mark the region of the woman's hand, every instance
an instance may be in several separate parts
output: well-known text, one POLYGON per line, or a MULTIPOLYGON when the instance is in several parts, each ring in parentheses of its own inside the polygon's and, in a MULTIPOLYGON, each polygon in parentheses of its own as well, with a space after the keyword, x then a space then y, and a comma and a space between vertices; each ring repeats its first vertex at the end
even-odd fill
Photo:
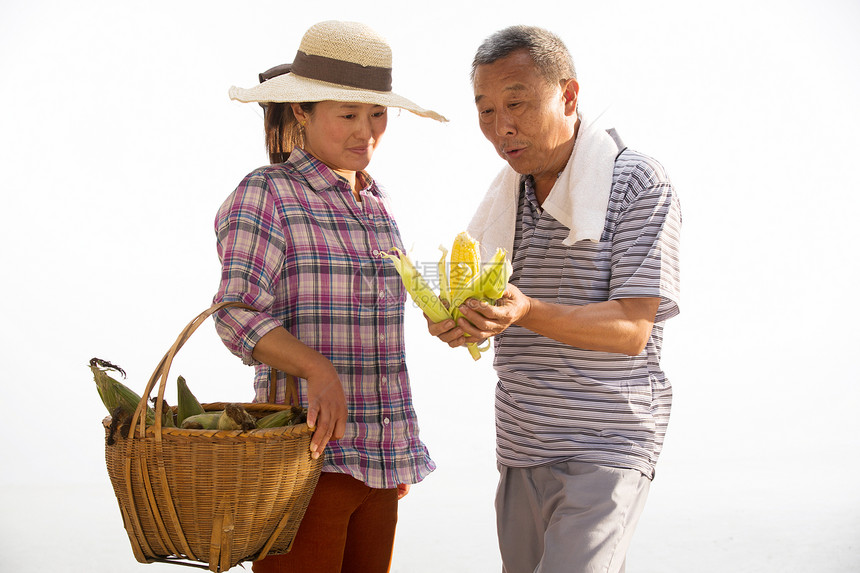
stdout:
POLYGON ((307 424, 315 431, 310 444, 311 455, 315 460, 320 456, 329 440, 343 438, 347 419, 347 406, 342 384, 335 368, 325 356, 305 345, 282 327, 278 327, 265 334, 257 343, 253 351, 253 358, 285 373, 304 378, 307 382, 308 415, 307 424))
POLYGON ((327 369, 323 363, 322 372, 312 374, 306 377, 307 385, 308 410, 307 419, 308 426, 315 430, 310 445, 311 454, 313 459, 317 459, 322 453, 329 440, 343 438, 347 419, 347 411, 346 400, 342 384, 333 366, 326 359, 327 369))
POLYGON ((397 499, 399 500, 406 496, 409 492, 411 487, 410 484, 398 484, 397 488, 398 492, 397 495, 397 499))

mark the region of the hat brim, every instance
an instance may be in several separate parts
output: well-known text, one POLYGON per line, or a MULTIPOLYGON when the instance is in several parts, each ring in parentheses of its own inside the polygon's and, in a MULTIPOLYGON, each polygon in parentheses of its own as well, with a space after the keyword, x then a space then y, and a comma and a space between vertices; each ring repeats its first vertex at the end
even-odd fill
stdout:
POLYGON ((400 108, 411 112, 419 116, 442 122, 448 121, 445 117, 434 111, 422 108, 410 100, 394 93, 359 89, 306 78, 289 73, 271 79, 249 89, 232 86, 229 91, 229 98, 246 103, 257 102, 298 103, 302 102, 335 101, 372 104, 400 108))

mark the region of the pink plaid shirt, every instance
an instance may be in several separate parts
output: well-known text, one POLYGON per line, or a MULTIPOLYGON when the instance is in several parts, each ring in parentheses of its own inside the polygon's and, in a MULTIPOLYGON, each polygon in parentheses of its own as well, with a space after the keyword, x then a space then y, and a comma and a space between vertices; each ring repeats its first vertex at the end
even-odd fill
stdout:
MULTIPOLYGON (((263 167, 249 174, 220 207, 215 226, 222 269, 221 283, 213 302, 241 301, 260 311, 256 313, 238 309, 223 310, 215 318, 218 333, 231 351, 255 368, 255 400, 268 401, 270 368, 253 360, 252 353, 259 338, 280 325, 304 343, 330 359, 343 382, 349 413, 345 436, 326 448, 324 471, 348 474, 374 488, 392 488, 401 483, 417 483, 436 468, 421 440, 412 401, 404 349, 404 304, 407 296, 395 268, 379 256, 379 252, 402 247, 399 231, 386 205, 386 197, 369 176, 360 173, 357 182, 365 181, 361 204, 354 199, 349 184, 316 159, 297 148, 286 163, 263 167)), ((277 401, 284 401, 284 377, 281 373, 277 401)), ((299 380, 299 397, 305 404, 305 380, 299 380)))

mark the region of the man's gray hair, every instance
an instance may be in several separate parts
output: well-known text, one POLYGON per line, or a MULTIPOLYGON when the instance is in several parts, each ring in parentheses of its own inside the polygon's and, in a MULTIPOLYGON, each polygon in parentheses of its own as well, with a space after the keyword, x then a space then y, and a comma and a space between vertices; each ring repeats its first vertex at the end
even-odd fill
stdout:
POLYGON ((496 32, 484 40, 477 50, 472 65, 470 78, 474 82, 475 74, 478 66, 489 64, 508 56, 517 51, 524 50, 529 53, 539 73, 552 85, 568 79, 576 79, 576 73, 572 57, 564 43, 556 34, 539 27, 516 25, 496 32))

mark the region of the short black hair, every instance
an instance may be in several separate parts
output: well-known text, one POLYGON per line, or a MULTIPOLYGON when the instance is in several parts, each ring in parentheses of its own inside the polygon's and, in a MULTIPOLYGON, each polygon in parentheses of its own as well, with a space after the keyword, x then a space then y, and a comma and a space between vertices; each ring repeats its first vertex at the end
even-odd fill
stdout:
POLYGON ((484 40, 477 50, 472 63, 471 78, 473 83, 478 66, 490 64, 520 50, 527 51, 539 72, 549 83, 554 84, 570 79, 577 79, 573 60, 563 41, 555 34, 542 28, 532 26, 516 25, 496 32, 484 40))

